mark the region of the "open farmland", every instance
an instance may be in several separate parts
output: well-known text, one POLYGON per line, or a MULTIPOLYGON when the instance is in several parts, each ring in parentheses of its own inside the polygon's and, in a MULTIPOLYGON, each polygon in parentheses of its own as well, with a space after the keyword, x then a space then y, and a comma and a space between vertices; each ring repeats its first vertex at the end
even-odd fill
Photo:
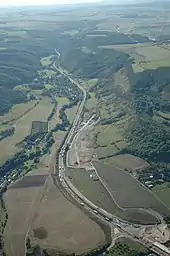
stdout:
POLYGON ((105 235, 101 228, 93 221, 86 216, 83 212, 73 204, 66 199, 60 191, 53 183, 51 176, 49 176, 48 180, 44 189, 44 191, 40 201, 39 200, 38 206, 33 219, 30 230, 29 235, 32 244, 38 244, 42 248, 49 248, 57 251, 61 251, 67 253, 73 252, 77 254, 84 253, 104 244, 105 242, 105 235))
POLYGON ((4 123, 12 123, 14 122, 22 116, 29 112, 29 111, 33 109, 36 103, 36 101, 30 101, 30 102, 18 104, 14 105, 9 112, 10 113, 4 114, 6 115, 0 116, 1 127, 3 124, 4 123))
POLYGON ((99 180, 94 177, 95 178, 90 178, 90 173, 85 169, 81 169, 77 168, 73 169, 72 168, 68 168, 69 174, 70 179, 71 177, 71 181, 79 191, 83 194, 90 200, 95 204, 100 207, 108 211, 109 212, 114 214, 118 209, 117 207, 110 196, 107 192, 107 191, 99 180))
POLYGON ((42 190, 43 183, 39 184, 37 187, 33 177, 32 180, 32 186, 29 182, 30 188, 25 177, 25 180, 18 182, 18 188, 17 183, 10 188, 9 188, 4 197, 8 214, 8 220, 4 236, 5 245, 5 249, 8 255, 15 256, 15 255, 22 256, 24 255, 25 248, 24 243, 26 233, 29 227, 32 216, 32 213, 34 210, 38 201, 38 199, 42 190))
POLYGON ((86 103, 85 107, 89 110, 93 109, 97 107, 97 99, 95 98, 95 94, 94 93, 90 93, 90 97, 92 97, 86 101, 86 103))
MULTIPOLYGON (((57 104, 57 108, 53 117, 52 120, 49 121, 49 126, 51 129, 55 127, 58 122, 59 124, 61 120, 60 119, 59 114, 60 110, 62 107, 63 106, 69 103, 69 100, 66 98, 62 97, 58 97, 56 98, 57 104)), ((70 113, 70 118, 72 119, 74 115, 73 113, 74 112, 70 113)), ((70 111, 72 110, 73 111, 71 108, 70 111)))
POLYGON ((23 141, 25 137, 29 135, 31 133, 32 121, 47 121, 47 119, 52 109, 52 104, 50 103, 48 98, 45 98, 40 101, 38 105, 30 111, 24 115, 15 122, 15 133, 13 136, 5 138, 5 139, 0 142, 0 147, 3 148, 3 152, 1 152, 0 161, 1 164, 11 157, 17 152, 21 149, 16 145, 23 141))
POLYGON ((104 158, 110 157, 118 153, 119 151, 127 146, 127 144, 124 138, 121 133, 119 127, 114 124, 111 124, 107 125, 98 125, 96 129, 97 141, 97 147, 96 152, 99 159, 106 159, 104 158))
POLYGON ((170 206, 170 202, 169 198, 170 192, 170 183, 168 182, 167 182, 163 184, 159 184, 155 186, 154 187, 152 190, 154 194, 160 198, 169 208, 170 206))
POLYGON ((157 218, 148 212, 144 211, 140 209, 130 209, 128 208, 124 209, 120 207, 119 206, 117 200, 116 202, 114 196, 111 196, 107 189, 103 185, 94 172, 83 169, 76 168, 76 169, 69 168, 68 170, 71 181, 77 189, 91 201, 96 205, 104 209, 110 213, 116 215, 121 218, 128 221, 135 223, 146 224, 154 224, 158 222, 157 218), (94 177, 90 177, 90 173, 92 176, 94 177))
POLYGON ((40 133, 44 133, 48 132, 48 122, 33 121, 32 124, 31 134, 33 135, 34 134, 40 133))
POLYGON ((116 49, 127 53, 135 60, 132 65, 134 73, 135 72, 141 72, 146 69, 156 69, 160 67, 168 67, 170 66, 170 62, 169 60, 170 56, 170 52, 169 47, 165 44, 161 44, 157 45, 153 43, 145 43, 141 44, 137 44, 127 45, 129 44, 121 45, 117 45, 101 46, 101 48, 106 49, 116 49))
POLYGON ((72 108, 68 109, 65 110, 65 112, 70 123, 72 123, 76 115, 78 106, 73 106, 72 108))
POLYGON ((149 164, 144 160, 138 157, 132 155, 126 154, 122 155, 118 155, 104 160, 108 163, 111 164, 112 164, 119 167, 119 168, 131 170, 137 170, 145 168, 149 166, 149 164))
POLYGON ((114 145, 108 145, 110 146, 98 147, 97 150, 97 155, 99 159, 104 159, 110 156, 114 155, 119 152, 119 149, 114 145))
POLYGON ((106 164, 98 162, 94 162, 94 165, 99 175, 103 181, 110 191, 115 200, 120 207, 128 209, 133 208, 143 208, 148 209, 150 208, 160 213, 161 214, 165 215, 169 213, 169 208, 162 202, 157 198, 154 196, 155 195, 142 185, 127 172, 124 171, 108 164, 106 164))
POLYGON ((14 256, 19 255, 23 256, 25 249, 24 242, 25 236, 30 224, 31 220, 40 198, 43 190, 44 183, 48 176, 49 172, 50 163, 52 156, 48 154, 43 156, 40 161, 36 169, 34 169, 25 176, 20 179, 11 185, 8 189, 6 193, 4 194, 4 198, 8 214, 8 221, 5 230, 4 241, 5 239, 5 248, 8 255, 14 256))

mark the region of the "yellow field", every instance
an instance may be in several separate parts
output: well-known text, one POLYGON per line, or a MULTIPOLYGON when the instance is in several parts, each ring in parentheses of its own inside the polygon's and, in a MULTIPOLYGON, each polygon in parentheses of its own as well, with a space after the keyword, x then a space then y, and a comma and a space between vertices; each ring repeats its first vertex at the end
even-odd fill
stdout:
POLYGON ((136 72, 141 72, 146 69, 155 69, 161 67, 170 67, 170 50, 169 45, 161 44, 163 45, 157 45, 153 43, 141 43, 139 44, 127 44, 117 45, 101 46, 101 48, 110 49, 114 49, 122 51, 128 53, 135 61, 132 65, 133 70, 136 74, 136 72))
POLYGON ((108 125, 98 126, 96 131, 97 135, 97 144, 101 146, 106 146, 114 142, 121 141, 124 139, 120 133, 117 127, 116 127, 112 124, 108 125))
POLYGON ((90 93, 91 98, 86 101, 86 105, 85 105, 88 110, 93 109, 97 107, 97 99, 95 97, 95 93, 90 93))
POLYGON ((68 109, 65 111, 68 119, 70 123, 72 123, 75 117, 77 112, 78 106, 75 106, 70 109, 68 109))
POLYGON ((56 98, 57 104, 57 109, 55 114, 51 121, 50 120, 49 125, 50 129, 54 128, 58 122, 59 123, 60 123, 59 112, 62 106, 69 103, 69 100, 66 98, 62 97, 58 97, 56 98))
POLYGON ((32 121, 47 121, 48 116, 51 112, 53 106, 50 102, 48 98, 43 98, 36 107, 20 118, 13 124, 15 127, 15 133, 13 136, 5 138, 4 140, 0 141, 0 147, 4 150, 1 153, 0 158, 0 162, 1 164, 9 158, 13 156, 16 152, 20 151, 20 148, 15 145, 19 143, 24 139, 24 138, 30 134, 32 123, 32 121))
POLYGON ((17 104, 13 106, 9 112, 10 113, 5 114, 4 116, 0 116, 0 121, 1 123, 4 122, 10 121, 14 119, 16 119, 30 109, 35 105, 36 101, 31 101, 27 103, 25 103, 17 104))
POLYGON ((52 59, 53 55, 49 56, 48 56, 41 59, 41 65, 45 67, 47 67, 51 65, 52 61, 52 59))

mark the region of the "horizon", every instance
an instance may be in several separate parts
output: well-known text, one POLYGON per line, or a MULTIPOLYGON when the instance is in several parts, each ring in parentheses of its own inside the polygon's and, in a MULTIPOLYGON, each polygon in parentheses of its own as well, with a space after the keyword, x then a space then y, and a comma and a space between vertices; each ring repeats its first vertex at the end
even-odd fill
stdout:
POLYGON ((0 6, 24 6, 41 5, 39 6, 48 5, 61 5, 66 4, 64 5, 75 4, 94 3, 104 2, 101 0, 14 0, 6 0, 4 3, 4 0, 0 0, 0 6))

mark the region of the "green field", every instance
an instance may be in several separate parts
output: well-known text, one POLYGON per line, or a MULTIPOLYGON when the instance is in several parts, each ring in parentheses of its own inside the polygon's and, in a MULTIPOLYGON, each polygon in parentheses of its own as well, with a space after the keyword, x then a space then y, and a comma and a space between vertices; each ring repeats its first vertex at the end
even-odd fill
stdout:
POLYGON ((95 94, 94 93, 90 93, 91 98, 86 101, 85 107, 89 110, 97 108, 97 99, 95 98, 95 94))
POLYGON ((70 123, 72 123, 73 122, 77 112, 78 106, 74 106, 70 109, 66 109, 66 111, 65 112, 70 123))
POLYGON ((169 198, 170 194, 170 183, 167 182, 159 185, 154 186, 153 190, 152 190, 156 196, 160 198, 164 203, 165 204, 169 207, 170 207, 170 202, 169 198))
POLYGON ((100 181, 97 180, 93 180, 93 178, 90 178, 90 173, 85 169, 73 169, 69 168, 68 171, 69 171, 69 175, 71 179, 71 181, 79 191, 83 194, 90 200, 95 204, 100 207, 107 210, 109 212, 110 212, 114 214, 117 210, 117 206, 115 205, 113 201, 107 193, 106 189, 103 186, 100 181))
POLYGON ((112 156, 119 152, 119 149, 114 145, 111 145, 103 147, 98 147, 97 149, 97 153, 98 159, 107 158, 108 156, 112 156))
POLYGON ((117 143, 115 142, 122 141, 123 139, 123 138, 120 133, 120 132, 116 126, 113 125, 115 124, 112 124, 108 125, 104 125, 98 126, 96 130, 97 136, 97 144, 100 146, 106 146, 113 143, 113 142, 117 143))
MULTIPOLYGON (((25 114, 20 118, 13 122, 13 125, 15 125, 15 133, 13 136, 5 138, 5 139, 0 142, 0 147, 3 148, 3 152, 1 152, 0 161, 1 164, 9 158, 11 157, 17 152, 21 150, 22 149, 16 145, 23 141, 25 137, 29 135, 31 133, 32 121, 47 121, 48 116, 51 112, 53 105, 50 103, 49 98, 43 98, 35 108, 25 114)), ((17 118, 19 113, 23 113, 23 112, 22 104, 14 108, 16 115, 17 118)), ((9 120, 5 118, 9 118, 8 114, 4 117, 5 119, 3 120, 9 120)))
POLYGON ((41 63, 43 67, 47 67, 50 66, 53 60, 52 61, 53 56, 49 56, 45 57, 41 59, 41 63))
POLYGON ((146 209, 151 208, 156 211, 163 215, 164 215, 168 214, 169 210, 168 205, 165 206, 164 204, 155 197, 153 193, 152 193, 138 182, 138 181, 127 172, 112 165, 106 164, 104 164, 100 162, 94 162, 94 166, 96 167, 98 173, 109 189, 115 200, 119 206, 126 209, 133 208, 139 209, 142 208, 146 209))
POLYGON ((104 209, 112 214, 114 214, 121 218, 131 222, 145 224, 149 224, 147 223, 153 224, 157 223, 157 219, 152 215, 147 212, 141 211, 137 209, 120 209, 106 189, 100 181, 98 180, 96 175, 92 172, 88 171, 85 169, 81 169, 75 168, 77 169, 68 168, 69 173, 69 177, 77 189, 91 201, 96 205, 104 209), (90 174, 94 175, 92 176, 94 177, 90 177, 90 174))
POLYGON ((123 256, 140 255, 141 252, 141 255, 148 253, 148 249, 141 244, 134 241, 128 238, 122 238, 118 240, 117 240, 115 245, 110 251, 108 255, 111 256, 123 256))
POLYGON ((134 60, 132 67, 134 72, 141 72, 145 70, 146 69, 156 69, 160 67, 170 67, 170 51, 168 46, 162 43, 162 45, 157 45, 153 43, 144 43, 142 44, 134 44, 130 45, 126 44, 103 46, 100 48, 107 49, 114 49, 122 51, 128 53, 134 60))
POLYGON ((127 143, 121 133, 117 126, 114 124, 110 124, 108 125, 98 125, 97 129, 96 127, 97 141, 97 152, 98 158, 106 158, 109 156, 111 156, 118 153, 121 150, 127 146, 127 143))

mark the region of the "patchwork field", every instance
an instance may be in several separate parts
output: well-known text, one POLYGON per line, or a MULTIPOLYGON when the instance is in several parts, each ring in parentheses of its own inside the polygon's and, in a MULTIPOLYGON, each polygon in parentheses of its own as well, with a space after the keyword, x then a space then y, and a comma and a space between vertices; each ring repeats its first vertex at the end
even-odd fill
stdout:
POLYGON ((30 225, 35 210, 43 192, 44 184, 48 176, 51 169, 51 161, 54 155, 43 155, 36 169, 34 169, 25 176, 20 179, 9 187, 7 191, 4 195, 5 204, 7 209, 8 215, 8 220, 7 225, 5 229, 5 233, 4 237, 5 241, 5 248, 8 255, 14 256, 19 255, 23 256, 25 251, 24 241, 25 237, 30 225))
POLYGON ((143 186, 127 172, 121 170, 111 165, 98 162, 94 162, 94 166, 96 167, 98 173, 105 184, 108 188, 118 205, 123 208, 143 208, 148 209, 150 208, 164 215, 169 213, 169 208, 162 202, 156 197, 147 189, 143 186))
POLYGON ((99 179, 98 178, 96 174, 91 171, 87 171, 86 169, 75 169, 69 168, 68 170, 71 181, 79 191, 83 194, 91 201, 96 205, 104 209, 110 213, 116 215, 121 218, 134 223, 147 224, 154 224, 158 222, 157 218, 148 212, 144 211, 140 209, 128 208, 124 209, 120 207, 119 207, 118 203, 114 197, 114 195, 111 196, 108 191, 103 185, 99 179), (92 177, 89 177, 91 173, 92 177))
POLYGON ((101 228, 93 221, 86 216, 83 212, 65 198, 58 188, 53 184, 51 176, 45 186, 43 194, 40 200, 32 222, 30 230, 29 235, 33 244, 38 244, 42 248, 50 248, 54 250, 69 253, 73 252, 78 254, 86 252, 104 244, 105 242, 105 235, 101 228))
POLYGON ((101 48, 108 49, 114 49, 122 51, 128 53, 135 61, 132 65, 134 73, 135 72, 140 72, 146 69, 155 69, 159 67, 169 67, 170 65, 170 60, 169 62, 170 54, 169 45, 163 43, 158 45, 155 43, 142 43, 138 44, 130 44, 102 46, 101 47, 101 48))
POLYGON ((56 98, 57 104, 57 109, 54 116, 50 122, 50 127, 53 128, 55 127, 56 123, 59 123, 60 122, 59 113, 59 112, 63 105, 65 105, 69 103, 69 100, 66 98, 62 97, 58 97, 56 98))
POLYGON ((0 147, 3 148, 3 152, 1 152, 0 160, 0 164, 1 164, 11 157, 17 152, 21 149, 15 145, 19 144, 26 136, 30 135, 32 125, 32 121, 47 121, 47 119, 52 109, 52 105, 49 100, 48 98, 45 98, 41 100, 37 106, 17 120, 14 125, 15 125, 15 134, 12 136, 8 137, 1 141, 0 142, 0 147))
POLYGON ((126 147, 127 145, 127 143, 122 135, 120 131, 120 128, 118 128, 118 122, 117 124, 113 123, 115 124, 103 125, 101 125, 97 126, 96 130, 97 140, 97 148, 96 152, 99 159, 103 159, 112 156, 117 153, 122 149, 126 147))

